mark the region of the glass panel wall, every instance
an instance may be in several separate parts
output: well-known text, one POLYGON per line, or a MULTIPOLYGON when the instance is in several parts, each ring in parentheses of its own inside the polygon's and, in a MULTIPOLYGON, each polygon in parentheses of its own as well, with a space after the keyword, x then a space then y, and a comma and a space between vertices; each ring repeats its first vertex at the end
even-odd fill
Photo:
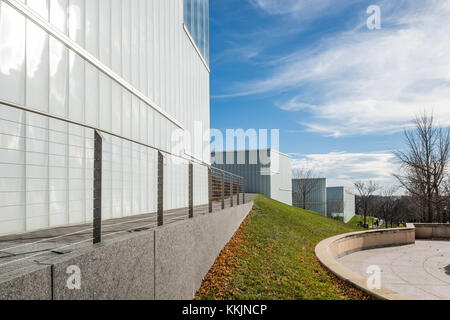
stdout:
POLYGON ((207 63, 209 64, 209 0, 184 0, 184 23, 189 31, 200 52, 207 63))

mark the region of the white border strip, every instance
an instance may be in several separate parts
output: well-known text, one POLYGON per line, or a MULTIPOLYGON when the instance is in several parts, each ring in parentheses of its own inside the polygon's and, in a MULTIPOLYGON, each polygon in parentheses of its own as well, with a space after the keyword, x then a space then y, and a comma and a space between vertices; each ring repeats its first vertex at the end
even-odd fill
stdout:
POLYGON ((184 130, 184 126, 179 121, 159 107, 156 103, 133 86, 91 54, 68 37, 41 17, 26 5, 16 0, 1 0, 7 3, 27 18, 36 24, 65 45, 108 76, 117 82, 123 87, 135 95, 152 108, 178 127, 184 130))
POLYGON ((200 51, 190 33, 185 24, 183 24, 183 28, 185 32, 193 46, 199 56, 205 67, 209 73, 211 72, 209 67, 203 56, 200 51))

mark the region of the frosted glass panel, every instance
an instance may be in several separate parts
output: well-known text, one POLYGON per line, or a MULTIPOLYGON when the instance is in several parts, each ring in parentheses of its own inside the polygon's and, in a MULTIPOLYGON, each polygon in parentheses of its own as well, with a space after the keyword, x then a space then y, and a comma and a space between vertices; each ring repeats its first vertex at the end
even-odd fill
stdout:
POLYGON ((209 65, 209 0, 184 0, 184 23, 189 31, 200 52, 205 60, 209 65))
POLYGON ((122 0, 122 47, 121 51, 122 57, 122 77, 129 82, 131 82, 131 49, 135 50, 138 48, 131 48, 131 1, 137 1, 135 0, 122 0))
POLYGON ((85 79, 85 73, 84 60, 79 56, 72 52, 69 52, 69 118, 76 121, 84 121, 85 95, 85 87, 84 83, 85 79))
POLYGON ((108 77, 103 74, 100 74, 99 85, 99 100, 100 116, 99 123, 100 127, 110 132, 112 127, 112 80, 108 77))
MULTIPOLYGON (((60 42, 51 36, 49 39, 49 63, 50 73, 49 112, 59 116, 68 116, 68 111, 67 97, 68 93, 68 49, 60 42)), ((61 31, 66 34, 68 30, 67 27, 67 16, 68 0, 52 0, 50 7, 50 22, 54 25, 61 31)))
MULTIPOLYGON (((26 30, 27 34, 26 50, 27 72, 26 95, 26 106, 46 112, 48 111, 49 96, 49 37, 47 33, 39 27, 33 23, 27 22, 27 26, 26 30)), ((48 8, 46 0, 33 0, 27 2, 30 7, 42 15, 46 19, 48 19, 48 8)))
POLYGON ((98 126, 99 108, 100 97, 99 96, 99 73, 97 69, 90 64, 86 64, 85 68, 85 74, 86 78, 85 81, 86 85, 85 110, 85 122, 89 125, 97 127, 98 126))
POLYGON ((86 0, 86 20, 85 24, 86 40, 86 44, 85 46, 87 50, 97 58, 99 58, 99 13, 99 0, 86 0))
POLYGON ((25 101, 24 97, 25 85, 25 19, 18 13, 4 2, 0 1, 0 89, 0 97, 5 100, 23 105, 25 101))
POLYGON ((111 10, 112 0, 99 0, 99 12, 100 10, 99 21, 99 38, 99 56, 101 61, 107 66, 111 67, 111 10))
POLYGON ((111 21, 115 22, 111 24, 111 34, 115 36, 112 37, 112 57, 111 66, 113 71, 122 76, 122 61, 121 57, 122 39, 122 2, 119 0, 111 0, 111 21))
POLYGON ((50 75, 49 92, 49 112, 59 116, 67 116, 68 78, 68 49, 58 41, 51 37, 50 36, 49 49, 50 54, 49 59, 50 63, 49 68, 50 75))
POLYGON ((69 3, 69 37, 78 43, 79 45, 84 46, 85 44, 85 0, 70 0, 69 3))

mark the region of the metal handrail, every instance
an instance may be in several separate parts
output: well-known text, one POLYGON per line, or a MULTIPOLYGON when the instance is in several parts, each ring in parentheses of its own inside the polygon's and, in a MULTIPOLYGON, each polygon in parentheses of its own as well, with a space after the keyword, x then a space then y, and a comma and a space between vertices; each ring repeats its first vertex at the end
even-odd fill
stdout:
MULTIPOLYGON (((208 180, 208 192, 209 194, 208 207, 210 214, 213 210, 212 204, 213 200, 213 188, 213 176, 217 177, 217 172, 221 178, 220 186, 221 188, 221 207, 225 209, 225 198, 230 197, 230 205, 234 207, 234 201, 233 197, 237 194, 237 204, 240 205, 241 201, 239 194, 242 193, 242 203, 245 203, 245 179, 240 176, 212 166, 211 165, 192 156, 187 157, 175 154, 133 139, 128 138, 97 127, 44 112, 32 109, 7 101, 0 99, 0 105, 31 113, 88 129, 93 130, 95 135, 94 160, 94 178, 94 197, 89 201, 94 201, 93 211, 93 235, 94 243, 101 243, 101 223, 102 219, 101 208, 101 191, 102 149, 102 133, 138 145, 154 150, 158 152, 158 170, 157 211, 158 225, 163 225, 164 211, 163 202, 164 158, 163 154, 175 157, 189 162, 189 213, 188 218, 194 217, 193 192, 193 164, 199 165, 208 168, 209 175, 208 180)), ((52 130, 43 128, 43 130, 52 130)))

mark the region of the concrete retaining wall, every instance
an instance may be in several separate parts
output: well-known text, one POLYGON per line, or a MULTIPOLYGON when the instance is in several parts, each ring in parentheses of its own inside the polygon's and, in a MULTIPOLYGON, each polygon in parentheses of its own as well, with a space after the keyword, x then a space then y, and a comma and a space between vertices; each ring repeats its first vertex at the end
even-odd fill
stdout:
POLYGON ((415 236, 416 234, 416 239, 450 239, 450 224, 438 224, 414 223, 414 225, 416 229, 415 236))
POLYGON ((41 262, 52 266, 53 284, 53 300, 103 300, 126 299, 134 300, 147 299, 154 299, 154 236, 152 231, 124 237, 119 240, 108 240, 100 244, 84 248, 46 260, 41 262), (81 288, 77 290, 70 290, 67 285, 68 276, 67 271, 68 266, 79 266, 81 273, 81 288))
POLYGON ((27 266, 23 265, 24 269, 19 268, 15 271, 1 278, 0 279, 0 300, 49 300, 52 296, 52 290, 51 283, 52 279, 50 266, 45 266, 35 265, 27 266))
POLYGON ((350 283, 361 290, 378 299, 387 300, 408 300, 408 298, 388 289, 384 288, 377 290, 368 289, 366 279, 356 274, 344 266, 337 262, 338 258, 356 251, 371 249, 379 247, 407 245, 415 243, 415 229, 413 225, 406 228, 400 229, 391 229, 375 230, 351 233, 337 236, 326 239, 321 242, 316 246, 315 251, 317 257, 322 264, 339 278, 350 283))
POLYGON ((29 265, 19 271, 0 276, 0 299, 106 300, 124 299, 128 300, 155 299, 192 299, 220 252, 232 237, 252 208, 253 202, 246 204, 171 224, 153 230, 143 231, 112 240, 106 240, 98 245, 87 245, 75 247, 73 251, 63 254, 49 254, 33 261, 27 261, 29 265), (81 272, 81 289, 68 289, 67 282, 70 276, 67 272, 69 266, 78 266, 81 272))
POLYGON ((205 216, 200 216, 193 219, 164 227, 155 230, 155 296, 157 300, 191 299, 201 285, 203 278, 209 270, 225 245, 227 244, 251 209, 252 203, 246 205, 228 209, 205 216))

